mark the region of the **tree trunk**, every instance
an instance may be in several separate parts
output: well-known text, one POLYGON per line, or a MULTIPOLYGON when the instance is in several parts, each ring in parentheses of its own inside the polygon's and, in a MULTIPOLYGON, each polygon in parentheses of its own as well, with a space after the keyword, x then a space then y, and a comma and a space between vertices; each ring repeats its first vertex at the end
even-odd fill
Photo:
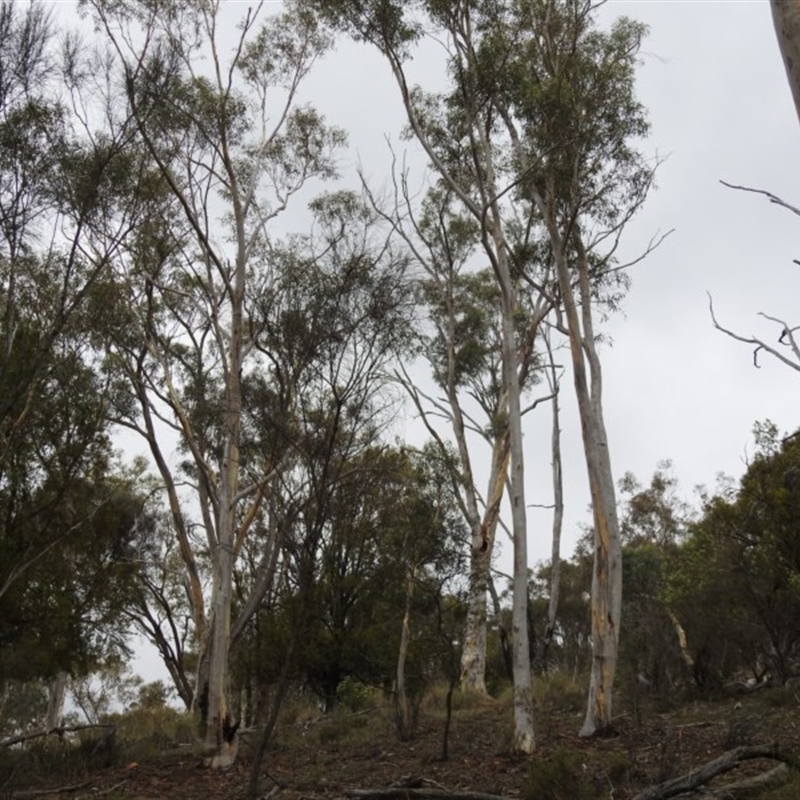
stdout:
POLYGON ((413 714, 406 687, 406 679, 405 670, 410 640, 410 621, 415 575, 415 571, 412 567, 408 573, 406 581, 405 604, 398 655, 396 671, 396 697, 395 702, 397 730, 401 741, 409 740, 413 732, 413 714))
POLYGON ((800 0, 770 0, 771 10, 781 56, 785 68, 797 114, 800 119, 800 0))
POLYGON ((503 492, 507 478, 510 449, 508 427, 495 442, 493 450, 492 467, 489 483, 489 502, 482 518, 477 526, 473 526, 465 633, 461 662, 461 685, 464 689, 482 694, 487 694, 485 681, 487 608, 491 563, 503 492))
POLYGON ((56 676, 50 683, 48 689, 48 703, 45 722, 45 730, 48 732, 58 727, 60 723, 64 705, 66 686, 68 675, 64 672, 59 672, 56 676))
POLYGON ((547 652, 554 635, 560 594, 561 561, 560 556, 560 545, 563 523, 564 508, 562 464, 560 442, 560 426, 559 383, 550 342, 549 335, 544 335, 549 358, 548 380, 552 394, 552 415, 551 448, 554 507, 551 553, 550 592, 546 625, 539 652, 539 663, 542 670, 546 669, 547 652))
POLYGON ((466 619, 461 661, 461 686, 464 690, 481 694, 487 694, 485 680, 486 650, 487 600, 488 585, 487 580, 491 557, 489 550, 473 545, 471 549, 466 619))
POLYGON ((506 384, 508 388, 508 402, 511 467, 510 496, 512 515, 514 552, 512 618, 514 685, 514 730, 512 751, 530 755, 535 747, 528 625, 528 580, 527 529, 524 487, 524 462, 522 438, 520 391, 517 368, 514 316, 515 309, 504 243, 499 244, 497 252, 503 298, 503 360, 506 384))
POLYGON ((589 265, 577 229, 572 238, 577 257, 580 315, 564 240, 556 225, 555 212, 548 200, 540 196, 538 200, 547 224, 568 331, 575 389, 579 410, 584 451, 589 481, 594 523, 594 543, 591 606, 592 663, 586 716, 579 735, 588 737, 610 726, 612 717, 612 692, 617 660, 622 593, 621 543, 616 510, 616 500, 602 406, 602 374, 593 331, 589 265))

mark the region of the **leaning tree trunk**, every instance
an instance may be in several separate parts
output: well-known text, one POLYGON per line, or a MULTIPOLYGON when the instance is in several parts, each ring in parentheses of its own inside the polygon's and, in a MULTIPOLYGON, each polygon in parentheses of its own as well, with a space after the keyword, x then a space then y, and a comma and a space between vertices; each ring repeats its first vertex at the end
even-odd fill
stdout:
POLYGON ((800 119, 800 0, 770 0, 771 10, 781 56, 785 67, 795 106, 798 115, 800 119))
POLYGON ((579 412, 586 465, 589 481, 594 523, 594 553, 591 598, 592 663, 586 716, 579 735, 588 737, 610 726, 612 717, 612 691, 617 662, 622 593, 622 569, 620 536, 616 508, 616 500, 602 406, 602 375, 593 332, 589 265, 577 232, 573 235, 578 265, 578 282, 580 297, 580 314, 565 244, 555 219, 555 211, 544 198, 540 198, 554 255, 557 277, 567 323, 574 382, 579 412))

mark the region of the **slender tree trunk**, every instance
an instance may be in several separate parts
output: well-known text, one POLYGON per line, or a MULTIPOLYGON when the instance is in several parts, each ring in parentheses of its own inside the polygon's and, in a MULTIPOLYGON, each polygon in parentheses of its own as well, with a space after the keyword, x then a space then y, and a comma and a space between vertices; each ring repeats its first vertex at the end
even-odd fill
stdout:
POLYGON ((60 723, 63 711, 68 674, 60 671, 50 683, 48 689, 48 703, 45 722, 45 730, 50 731, 58 727, 60 723))
POLYGON ((579 735, 588 737, 610 726, 612 718, 612 692, 617 660, 622 591, 621 545, 616 509, 616 500, 602 406, 602 377, 593 334, 589 266, 577 232, 573 235, 578 263, 578 279, 581 305, 579 313, 564 241, 556 226, 553 209, 547 206, 545 200, 544 209, 567 323, 576 395, 578 403, 585 456, 589 480, 594 522, 594 554, 591 607, 592 663, 586 716, 579 735))
POLYGON ((785 67, 797 114, 800 119, 800 0, 770 0, 772 15, 781 57, 785 67))
MULTIPOLYGON (((493 230, 496 260, 495 266, 502 293, 502 328, 503 370, 508 402, 508 423, 510 450, 510 500, 512 516, 514 555, 513 561, 512 648, 514 680, 514 731, 512 748, 514 752, 529 754, 535 749, 535 742, 528 625, 528 572, 526 507, 525 503, 520 390, 514 321, 516 308, 515 294, 508 264, 505 242, 499 234, 500 220, 499 215, 494 208, 493 230)), ((493 189, 493 177, 490 173, 489 187, 493 189)))
POLYGON ((549 336, 545 336, 549 360, 549 382, 552 393, 552 416, 551 449, 554 502, 553 528, 551 550, 550 592, 546 625, 539 653, 540 664, 542 669, 546 668, 547 651, 553 639, 560 596, 561 563, 560 554, 560 545, 563 523, 564 507, 562 466, 560 438, 559 384, 550 343, 549 336))
POLYGON ((531 674, 528 628, 528 579, 527 530, 524 488, 524 464, 522 441, 520 394, 514 353, 515 345, 513 315, 510 308, 503 318, 504 339, 503 343, 506 378, 509 388, 509 422, 511 445, 511 486, 510 499, 512 510, 514 551, 512 621, 514 680, 514 737, 512 749, 516 752, 528 754, 533 752, 535 747, 531 674))
POLYGON ((407 691, 405 669, 410 641, 410 623, 415 575, 415 571, 412 567, 408 572, 406 581, 405 602, 396 670, 396 715, 398 734, 402 741, 409 740, 413 732, 413 714, 407 691))
POLYGON ((503 492, 507 477, 510 448, 508 428, 494 443, 492 460, 492 467, 489 483, 489 501, 483 516, 478 525, 473 527, 471 551, 465 635, 461 660, 461 684, 464 689, 482 694, 487 694, 485 681, 487 608, 491 563, 503 492))

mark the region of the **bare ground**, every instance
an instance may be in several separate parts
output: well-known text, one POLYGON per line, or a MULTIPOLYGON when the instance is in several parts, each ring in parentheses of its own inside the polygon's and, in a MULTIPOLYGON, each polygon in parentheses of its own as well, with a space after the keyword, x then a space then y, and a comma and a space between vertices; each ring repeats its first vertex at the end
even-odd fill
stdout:
MULTIPOLYGON (((370 709, 354 714, 340 713, 328 718, 320 716, 287 722, 279 729, 265 762, 260 794, 287 800, 316 800, 345 797, 348 790, 383 787, 417 777, 428 787, 440 787, 455 792, 479 792, 513 798, 523 797, 529 772, 546 773, 561 762, 579 774, 585 797, 630 800, 645 788, 693 770, 728 750, 744 744, 778 743, 786 750, 800 756, 800 707, 792 692, 771 690, 714 701, 689 701, 669 710, 647 699, 619 715, 613 736, 585 741, 576 737, 582 714, 574 701, 566 711, 546 701, 538 703, 537 754, 526 759, 509 755, 512 710, 508 701, 472 701, 453 711, 448 760, 442 760, 443 715, 440 703, 426 705, 421 711, 417 733, 413 741, 398 742, 388 709, 370 709)), ((153 759, 133 761, 66 780, 47 778, 22 786, 0 775, 0 798, 101 797, 146 800, 158 798, 182 798, 186 800, 227 800, 244 797, 250 771, 252 747, 245 737, 238 764, 226 773, 203 769, 200 758, 188 752, 172 752, 153 759), (68 792, 52 791, 69 785, 68 792)), ((800 782, 766 795, 772 800, 800 799, 800 782)), ((561 787, 545 800, 572 800, 575 786, 561 787)), ((750 775, 774 765, 766 762, 751 762, 744 771, 750 775)), ((724 783, 739 779, 739 774, 722 779, 724 783)))

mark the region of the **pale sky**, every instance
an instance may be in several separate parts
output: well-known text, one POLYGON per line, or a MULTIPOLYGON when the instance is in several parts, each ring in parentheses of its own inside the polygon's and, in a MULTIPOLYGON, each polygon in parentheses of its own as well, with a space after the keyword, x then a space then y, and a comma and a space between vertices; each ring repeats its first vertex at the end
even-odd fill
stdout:
MULTIPOLYGON (((712 293, 719 321, 744 334, 757 333, 774 342, 778 329, 757 316, 762 311, 800 325, 800 267, 791 261, 800 257, 800 219, 760 197, 727 189, 718 180, 766 189, 800 206, 800 128, 777 47, 768 1, 611 0, 602 11, 602 20, 625 14, 650 26, 639 74, 639 96, 651 114, 652 132, 643 149, 651 155, 669 156, 658 173, 658 186, 624 240, 623 253, 634 257, 655 233, 676 229, 659 250, 633 269, 633 285, 620 313, 601 328, 614 342, 603 350, 605 405, 612 461, 617 479, 630 470, 645 484, 660 460, 670 458, 687 497, 697 483, 712 486, 719 471, 740 477, 752 448, 753 422, 769 417, 785 432, 799 426, 800 374, 763 357, 761 370, 753 368, 752 349, 713 330, 706 292, 712 293)), ((383 136, 389 135, 399 152, 414 146, 398 139, 403 120, 398 93, 386 64, 367 48, 343 40, 309 77, 303 96, 350 133, 351 151, 341 160, 345 180, 355 187, 355 166, 359 161, 377 188, 387 177, 391 159, 383 136)), ((566 516, 564 550, 569 554, 580 524, 588 522, 588 492, 570 375, 562 386, 566 516)), ((549 412, 545 409, 527 423, 525 443, 528 503, 550 503, 549 412)), ((529 511, 530 565, 550 555, 550 513, 529 511)), ((433 89, 438 77, 422 57, 414 71, 414 79, 433 89)), ((409 434, 417 427, 409 410, 398 432, 409 434)), ((246 4, 229 2, 238 15, 246 4)), ((499 566, 510 561, 508 546, 499 566)))
MULTIPOLYGON (((652 131, 644 152, 668 158, 659 170, 655 191, 623 240, 623 254, 636 256, 655 233, 676 229, 657 251, 632 269, 633 284, 620 312, 601 328, 614 342, 603 350, 605 405, 612 461, 617 479, 630 470, 645 484, 661 459, 670 459, 687 497, 698 483, 712 488, 720 471, 739 478, 752 451, 751 429, 755 421, 770 418, 785 432, 800 425, 797 400, 800 374, 763 357, 761 370, 753 367, 752 350, 714 330, 709 316, 707 291, 713 295, 718 320, 734 330, 775 340, 780 331, 757 316, 760 311, 800 324, 797 302, 800 279, 799 219, 762 197, 722 187, 719 180, 770 190, 791 203, 800 203, 800 128, 777 46, 768 2, 612 0, 601 10, 604 21, 624 14, 647 24, 651 32, 643 46, 637 91, 651 114, 652 131)), ((414 146, 398 139, 403 114, 388 66, 366 48, 343 41, 311 77, 306 93, 329 118, 349 130, 353 159, 359 157, 371 181, 380 186, 390 166, 385 133, 399 151, 414 146)), ((588 522, 588 493, 570 376, 562 388, 566 505, 565 550, 568 555, 579 532, 577 524, 588 522)), ((525 445, 528 503, 550 503, 549 414, 545 408, 527 424, 525 445)), ((529 511, 530 563, 549 557, 551 521, 548 511, 529 511)), ((429 87, 437 79, 421 57, 413 78, 429 87)), ((409 412, 405 433, 415 427, 409 412)))

